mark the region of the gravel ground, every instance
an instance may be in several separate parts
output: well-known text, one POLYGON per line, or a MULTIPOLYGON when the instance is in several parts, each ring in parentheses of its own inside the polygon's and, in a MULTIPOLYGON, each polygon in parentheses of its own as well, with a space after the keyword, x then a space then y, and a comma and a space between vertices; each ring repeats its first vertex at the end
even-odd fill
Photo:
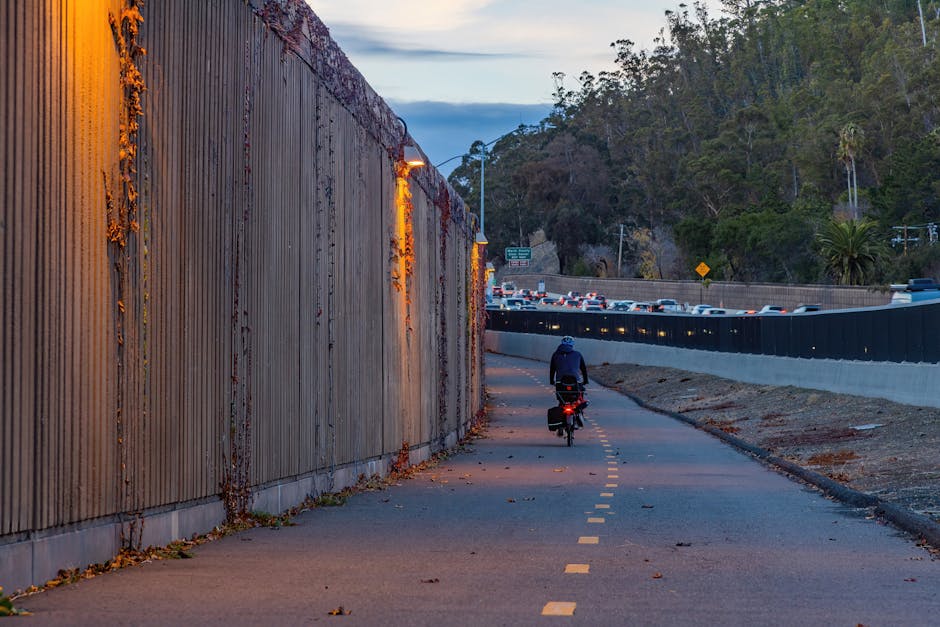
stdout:
POLYGON ((672 369, 625 364, 605 365, 591 369, 592 380, 636 397, 653 408, 680 413, 702 424, 709 424, 807 469, 829 477, 844 485, 906 508, 940 522, 940 409, 903 405, 889 401, 799 388, 749 384, 708 375, 672 369))

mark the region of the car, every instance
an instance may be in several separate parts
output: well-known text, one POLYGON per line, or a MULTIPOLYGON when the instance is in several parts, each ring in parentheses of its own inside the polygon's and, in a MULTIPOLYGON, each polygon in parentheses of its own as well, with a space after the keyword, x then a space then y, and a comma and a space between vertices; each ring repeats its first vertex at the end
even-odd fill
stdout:
POLYGON ((708 304, 697 304, 691 308, 690 313, 693 315, 698 315, 703 313, 705 309, 713 308, 713 306, 708 304))
POLYGON ((615 301, 610 301, 607 308, 615 311, 628 311, 630 306, 635 301, 629 300, 617 300, 615 301))
POLYGON ((570 291, 569 291, 566 296, 569 299, 576 299, 580 297, 581 296, 580 292, 570 291))
POLYGON ((510 297, 514 295, 516 288, 515 284, 511 282, 503 282, 501 286, 502 297, 510 297))
POLYGON ((701 313, 701 315, 723 315, 727 314, 727 310, 723 308, 710 307, 705 309, 701 313))
POLYGON ((581 303, 580 307, 582 311, 603 311, 602 303, 598 300, 592 299, 586 299, 581 303))
POLYGON ((506 310, 507 308, 504 303, 487 303, 485 306, 485 310, 490 311, 495 311, 506 310))
POLYGON ((531 310, 533 311, 538 310, 538 307, 534 304, 530 302, 526 303, 519 308, 522 310, 531 310))
POLYGON ((627 311, 632 312, 649 312, 652 303, 640 301, 635 301, 628 307, 627 311))
POLYGON ((534 300, 534 294, 532 290, 528 289, 520 289, 513 295, 523 298, 527 300, 534 300))
POLYGON ((673 299, 663 298, 665 299, 659 299, 654 303, 656 307, 657 311, 672 313, 677 313, 681 310, 678 302, 673 299))
POLYGON ((737 315, 753 315, 757 313, 757 311, 752 309, 741 309, 743 310, 738 310, 734 313, 737 315))
POLYGON ((787 310, 783 307, 778 305, 764 305, 757 313, 758 315, 775 314, 786 314, 787 310))
POLYGON ((791 313, 797 314, 804 313, 817 312, 822 310, 821 306, 817 304, 807 305, 801 304, 794 309, 791 313))
POLYGON ((557 305, 559 299, 554 298, 550 297, 543 297, 539 299, 538 304, 548 306, 557 305))
POLYGON ((523 305, 527 304, 527 301, 521 298, 504 298, 504 303, 508 309, 513 310, 520 310, 523 305))
POLYGON ((907 291, 935 290, 940 289, 940 287, 933 278, 913 278, 908 280, 906 287, 907 291))
POLYGON ((903 304, 931 300, 940 299, 940 286, 931 278, 916 278, 908 280, 907 284, 893 284, 890 286, 894 293, 891 299, 891 304, 903 304))

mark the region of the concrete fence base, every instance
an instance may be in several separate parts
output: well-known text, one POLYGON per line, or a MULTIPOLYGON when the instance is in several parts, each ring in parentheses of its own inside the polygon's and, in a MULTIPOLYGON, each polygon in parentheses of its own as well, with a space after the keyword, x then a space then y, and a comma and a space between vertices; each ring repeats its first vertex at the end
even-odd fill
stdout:
MULTIPOLYGON (((931 363, 868 362, 826 359, 807 359, 736 353, 726 353, 625 342, 588 339, 578 339, 576 344, 589 366, 607 363, 623 363, 667 367, 708 374, 749 383, 784 386, 788 385, 805 388, 884 399, 910 405, 940 408, 940 365, 931 363)), ((556 336, 492 331, 486 331, 485 348, 493 352, 547 361, 561 339, 556 336)))
MULTIPOLYGON (((34 585, 42 586, 45 582, 58 576, 59 570, 79 568, 108 561, 121 550, 121 524, 115 517, 99 521, 90 521, 64 529, 51 529, 33 533, 23 540, 0 545, 0 584, 7 595, 34 585)), ((306 476, 269 485, 254 491, 253 507, 255 511, 281 513, 301 503, 308 497, 342 490, 357 484, 360 475, 386 477, 390 472, 395 455, 336 467, 331 473, 324 470, 306 476)), ((176 540, 190 538, 194 535, 207 533, 225 521, 225 513, 221 500, 214 499, 204 502, 180 504, 171 510, 144 512, 141 546, 164 546, 176 540)), ((426 461, 438 450, 437 445, 425 444, 411 449, 409 455, 412 466, 426 461)), ((445 439, 445 449, 453 448, 467 431, 465 426, 458 432, 451 432, 445 439)))

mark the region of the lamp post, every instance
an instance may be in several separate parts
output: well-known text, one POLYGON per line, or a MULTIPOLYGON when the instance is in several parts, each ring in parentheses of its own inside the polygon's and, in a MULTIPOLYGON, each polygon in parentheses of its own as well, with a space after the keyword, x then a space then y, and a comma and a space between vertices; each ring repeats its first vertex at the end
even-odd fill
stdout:
MULTIPOLYGON (((525 126, 521 126, 492 140, 482 144, 480 158, 481 162, 480 185, 480 232, 477 237, 477 243, 487 243, 484 233, 485 233, 485 168, 486 148, 504 138, 521 130, 525 126)), ((436 169, 458 158, 463 157, 469 153, 464 153, 452 157, 435 165, 436 169)))

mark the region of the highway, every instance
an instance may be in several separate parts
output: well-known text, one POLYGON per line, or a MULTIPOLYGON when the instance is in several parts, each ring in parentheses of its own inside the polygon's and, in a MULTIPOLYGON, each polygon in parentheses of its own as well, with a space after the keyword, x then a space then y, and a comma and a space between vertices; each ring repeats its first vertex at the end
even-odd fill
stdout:
POLYGON ((545 408, 553 401, 545 363, 487 354, 487 379, 491 397, 491 423, 487 437, 473 442, 468 450, 386 490, 355 495, 342 507, 319 508, 296 517, 296 526, 248 531, 196 548, 192 559, 152 563, 19 600, 18 606, 35 612, 29 624, 303 624, 327 622, 348 625, 936 625, 940 617, 940 564, 906 536, 775 472, 704 433, 669 418, 642 409, 610 390, 589 386, 588 424, 570 449, 545 428, 545 408))

